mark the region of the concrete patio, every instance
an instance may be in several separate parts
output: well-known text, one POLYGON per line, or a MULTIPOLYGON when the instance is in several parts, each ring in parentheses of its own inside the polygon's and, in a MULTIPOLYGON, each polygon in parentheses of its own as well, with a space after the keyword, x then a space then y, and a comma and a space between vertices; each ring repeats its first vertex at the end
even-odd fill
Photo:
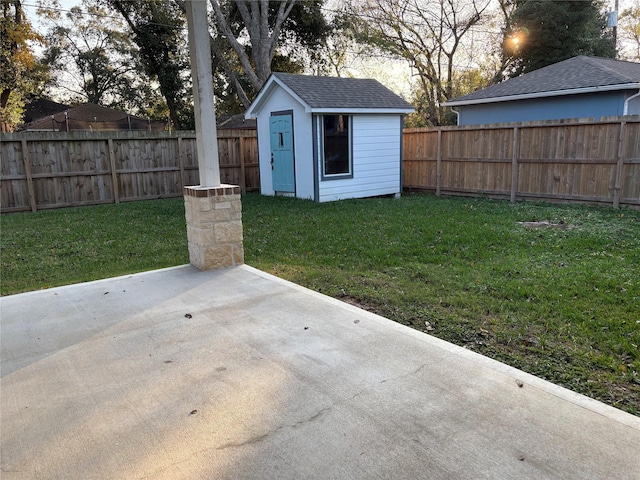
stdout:
POLYGON ((245 266, 206 272, 186 266, 0 298, 1 328, 1 479, 547 479, 640 479, 640 419, 482 356, 245 266))

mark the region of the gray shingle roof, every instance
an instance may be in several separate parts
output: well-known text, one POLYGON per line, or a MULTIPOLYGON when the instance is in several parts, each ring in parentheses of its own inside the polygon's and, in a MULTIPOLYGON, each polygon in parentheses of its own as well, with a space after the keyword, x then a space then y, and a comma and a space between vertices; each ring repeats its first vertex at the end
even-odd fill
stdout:
POLYGON ((567 90, 569 94, 571 90, 628 84, 633 83, 640 83, 640 63, 629 62, 603 58, 583 56, 578 56, 505 81, 467 95, 453 99, 446 103, 462 104, 467 101, 481 100, 514 96, 567 90))
POLYGON ((413 109, 412 105, 374 79, 364 79, 312 76, 283 73, 272 73, 306 103, 312 108, 324 108, 385 109, 413 109))

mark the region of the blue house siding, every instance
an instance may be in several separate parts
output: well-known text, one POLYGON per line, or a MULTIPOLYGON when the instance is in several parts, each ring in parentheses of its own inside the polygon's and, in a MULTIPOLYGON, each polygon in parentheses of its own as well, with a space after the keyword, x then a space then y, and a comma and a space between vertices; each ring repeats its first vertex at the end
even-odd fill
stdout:
POLYGON ((607 92, 583 94, 491 103, 487 104, 469 105, 460 106, 455 109, 459 112, 459 125, 465 125, 512 122, 592 117, 596 120, 603 116, 617 116, 623 114, 624 102, 627 97, 624 91, 607 92))

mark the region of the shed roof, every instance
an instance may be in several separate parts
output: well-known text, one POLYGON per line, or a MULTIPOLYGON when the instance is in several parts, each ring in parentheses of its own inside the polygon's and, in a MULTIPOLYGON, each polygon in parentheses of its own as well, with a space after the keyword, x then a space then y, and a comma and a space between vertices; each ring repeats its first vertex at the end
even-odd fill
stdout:
POLYGON ((544 97, 604 91, 635 89, 640 89, 640 63, 630 62, 604 58, 584 56, 578 56, 539 69, 503 82, 451 100, 445 103, 446 106, 457 106, 544 97))
POLYGON ((414 110, 412 105, 374 79, 366 79, 314 76, 283 73, 272 73, 247 112, 247 117, 256 116, 266 100, 277 86, 283 88, 301 103, 307 111, 317 113, 356 113, 360 112, 401 113, 410 113, 414 110))

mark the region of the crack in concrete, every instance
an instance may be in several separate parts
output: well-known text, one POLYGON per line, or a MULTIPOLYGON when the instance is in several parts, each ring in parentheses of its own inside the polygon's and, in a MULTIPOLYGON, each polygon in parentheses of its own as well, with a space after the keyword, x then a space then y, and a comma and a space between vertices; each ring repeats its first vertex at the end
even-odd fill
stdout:
POLYGON ((261 435, 253 437, 241 442, 233 443, 229 443, 200 450, 192 453, 189 457, 173 463, 140 478, 142 480, 150 478, 171 468, 189 461, 193 458, 197 456, 212 450, 222 450, 230 448, 242 447, 258 443, 286 428, 296 428, 301 425, 315 421, 319 418, 326 412, 332 409, 336 404, 335 402, 330 405, 321 409, 310 417, 291 424, 281 425, 261 435))
MULTIPOLYGON (((417 374, 422 370, 434 364, 434 363, 424 363, 411 372, 384 379, 374 384, 367 385, 358 392, 350 397, 332 403, 328 406, 322 408, 311 416, 293 423, 282 425, 270 430, 263 434, 238 442, 231 442, 218 446, 212 447, 195 452, 188 458, 167 466, 142 478, 148 478, 172 467, 189 461, 194 457, 212 450, 223 450, 229 448, 237 448, 257 444, 270 437, 287 428, 294 429, 302 425, 313 422, 320 418, 325 413, 337 406, 352 401, 365 392, 377 386, 393 380, 409 377, 417 374)), ((436 362, 438 363, 444 360, 444 358, 436 362)))
MULTIPOLYGON (((416 369, 408 373, 403 374, 381 380, 375 384, 371 384, 363 388, 357 393, 350 398, 343 402, 350 401, 361 395, 366 391, 376 387, 376 386, 381 385, 390 381, 396 380, 408 377, 415 375, 427 367, 435 364, 433 363, 424 363, 416 369)), ((440 359, 438 363, 444 359, 440 359)))
POLYGON ((394 380, 396 380, 408 377, 415 375, 425 368, 429 365, 430 366, 431 364, 424 363, 419 367, 413 371, 406 374, 400 375, 380 381, 379 384, 381 384, 394 380))
POLYGON ((268 437, 278 433, 278 432, 287 428, 295 429, 301 425, 312 422, 318 419, 326 412, 332 409, 336 404, 335 402, 330 405, 321 409, 316 413, 310 417, 291 424, 281 425, 263 434, 238 443, 227 443, 217 447, 214 447, 218 450, 227 449, 225 448, 242 447, 258 443, 268 437))

